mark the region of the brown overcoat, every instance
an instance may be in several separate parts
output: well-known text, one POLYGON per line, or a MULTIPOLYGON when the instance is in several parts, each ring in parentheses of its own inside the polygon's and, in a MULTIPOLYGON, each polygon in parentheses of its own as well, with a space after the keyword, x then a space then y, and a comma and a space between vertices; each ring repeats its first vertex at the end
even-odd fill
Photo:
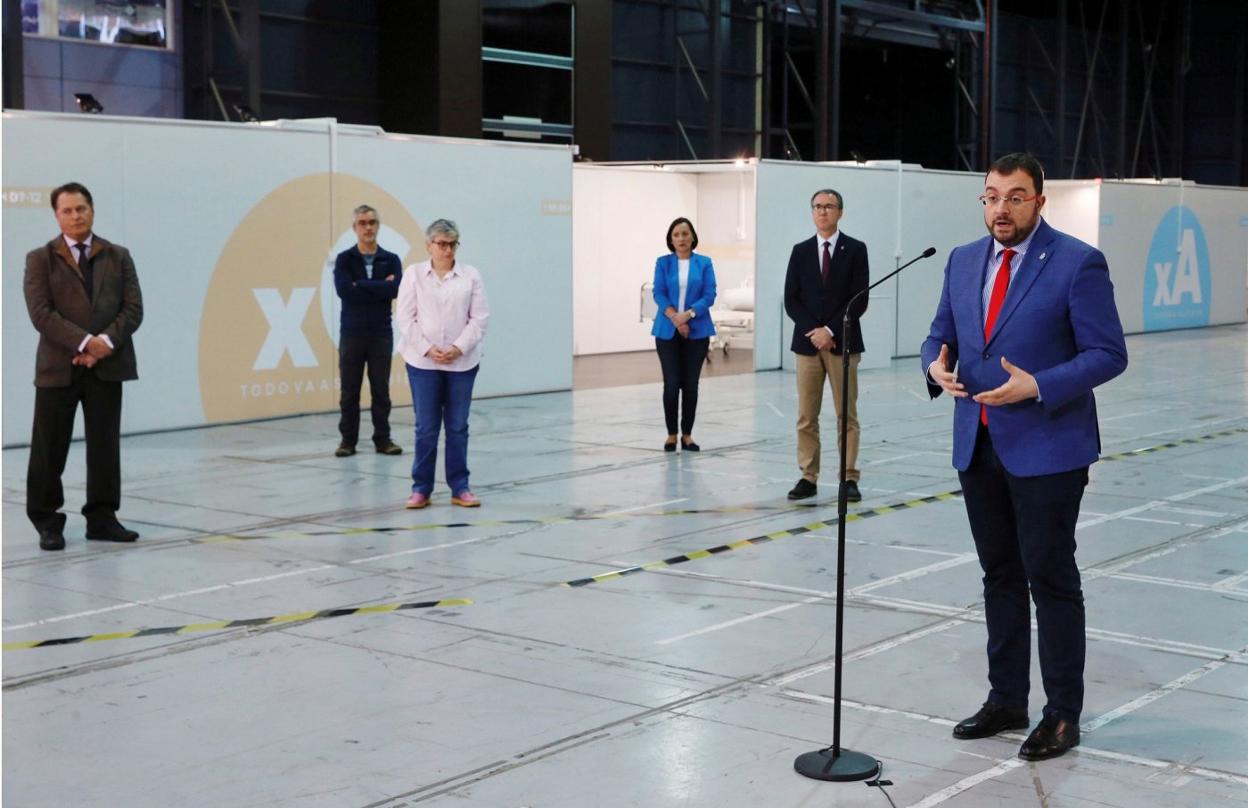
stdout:
POLYGON ((93 296, 88 297, 81 272, 62 236, 58 235, 44 246, 27 254, 24 281, 24 293, 31 320, 39 334, 34 384, 38 387, 65 387, 71 383, 73 368, 72 361, 86 335, 107 335, 113 346, 113 353, 95 365, 96 376, 105 381, 124 381, 137 379, 137 365, 131 336, 138 329, 143 317, 142 297, 134 263, 127 249, 94 235, 92 241, 93 296))

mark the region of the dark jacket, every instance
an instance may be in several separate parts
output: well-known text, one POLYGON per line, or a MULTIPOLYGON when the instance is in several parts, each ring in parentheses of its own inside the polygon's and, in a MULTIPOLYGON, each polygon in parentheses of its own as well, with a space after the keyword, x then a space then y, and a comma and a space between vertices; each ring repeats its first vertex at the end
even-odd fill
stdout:
MULTIPOLYGON (((869 286, 869 271, 866 244, 841 232, 837 239, 826 285, 822 280, 819 239, 814 237, 793 246, 786 274, 784 297, 785 311, 795 324, 791 346, 792 352, 815 356, 816 349, 805 335, 814 328, 827 326, 832 330, 836 343, 833 353, 840 356, 844 344, 842 331, 844 310, 851 297, 869 286)), ((849 347, 850 354, 862 353, 864 349, 861 329, 856 321, 866 312, 869 294, 862 294, 851 313, 852 336, 849 347)))
POLYGON ((107 335, 113 346, 113 353, 95 365, 94 370, 98 378, 107 381, 123 381, 137 379, 137 365, 131 336, 138 329, 143 317, 142 297, 133 261, 127 249, 93 235, 90 262, 93 274, 92 296, 88 297, 81 270, 73 259, 63 237, 59 235, 44 246, 27 254, 24 280, 24 294, 32 323, 39 333, 34 384, 38 387, 65 387, 70 385, 75 367, 72 361, 85 337, 89 335, 107 335))
POLYGON ((356 245, 338 254, 334 270, 335 289, 342 302, 340 322, 341 334, 353 336, 385 335, 391 333, 391 303, 397 296, 403 270, 399 257, 395 254, 378 247, 375 257, 372 280, 368 277, 363 256, 356 245), (385 277, 393 275, 393 280, 385 281, 385 277))

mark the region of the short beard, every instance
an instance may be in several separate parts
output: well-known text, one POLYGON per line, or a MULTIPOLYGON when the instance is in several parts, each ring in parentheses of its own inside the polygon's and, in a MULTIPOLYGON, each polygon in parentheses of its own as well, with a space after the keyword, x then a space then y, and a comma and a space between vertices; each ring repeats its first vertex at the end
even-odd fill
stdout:
MULTIPOLYGON (((1024 230, 1016 225, 1016 232, 1015 237, 1008 242, 1003 241, 999 242, 1003 247, 1011 248, 1020 244, 1028 238, 1034 231, 1038 225, 1039 220, 1038 216, 1036 222, 1032 224, 1030 228, 1024 230)), ((990 235, 995 239, 995 235, 992 224, 986 223, 986 227, 990 235)))

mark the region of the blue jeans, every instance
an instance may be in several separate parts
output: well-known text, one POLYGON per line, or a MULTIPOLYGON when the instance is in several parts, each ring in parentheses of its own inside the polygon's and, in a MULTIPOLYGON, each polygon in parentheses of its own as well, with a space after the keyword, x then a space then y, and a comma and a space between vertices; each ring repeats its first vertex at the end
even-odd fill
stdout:
POLYGON ((415 414, 415 449, 412 470, 413 483, 412 492, 428 496, 433 490, 439 436, 443 423, 446 427, 445 477, 453 496, 469 489, 469 471, 467 466, 468 418, 473 388, 479 365, 467 371, 452 371, 419 369, 408 364, 407 370, 415 414))

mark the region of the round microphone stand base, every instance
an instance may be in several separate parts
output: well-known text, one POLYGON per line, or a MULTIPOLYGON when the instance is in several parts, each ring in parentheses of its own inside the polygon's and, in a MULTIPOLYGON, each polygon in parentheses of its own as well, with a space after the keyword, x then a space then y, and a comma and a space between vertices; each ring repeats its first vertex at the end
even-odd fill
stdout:
POLYGON ((843 749, 834 757, 832 748, 805 753, 797 757, 794 762, 794 768, 799 774, 812 779, 843 782, 863 780, 873 777, 879 772, 880 764, 876 759, 866 754, 843 749))

